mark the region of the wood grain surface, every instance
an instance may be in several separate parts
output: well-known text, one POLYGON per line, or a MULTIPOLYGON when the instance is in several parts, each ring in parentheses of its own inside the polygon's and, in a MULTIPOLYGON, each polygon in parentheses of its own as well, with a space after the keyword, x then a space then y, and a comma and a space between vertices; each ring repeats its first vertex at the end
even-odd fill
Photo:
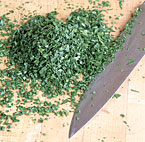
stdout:
MULTIPOLYGON (((70 139, 68 138, 69 129, 73 113, 67 117, 61 118, 50 116, 49 120, 42 123, 33 123, 31 118, 34 116, 22 116, 20 122, 14 125, 11 132, 0 132, 0 142, 100 142, 145 142, 145 81, 145 56, 135 69, 124 83, 117 93, 122 94, 118 99, 112 98, 106 106, 82 129, 75 135, 70 139), (139 94, 130 90, 134 89, 139 91, 139 94), (123 119, 119 114, 124 114, 125 116, 123 119), (44 132, 46 134, 44 137, 44 132), (127 122, 127 124, 124 123, 127 122)), ((25 14, 29 11, 37 10, 38 13, 44 15, 48 13, 57 8, 59 12, 58 18, 66 18, 72 10, 63 10, 67 6, 64 0, 7 0, 2 0, 0 10, 0 15, 1 15, 11 9, 15 10, 15 17, 20 18, 20 12, 15 9, 27 1, 31 3, 23 5, 26 9, 25 14), (9 4, 8 8, 4 7, 9 4), (43 7, 40 9, 40 5, 43 7)), ((114 21, 116 15, 124 14, 119 21, 116 21, 116 26, 122 29, 124 28, 126 22, 130 20, 131 16, 131 13, 134 13, 135 9, 142 4, 143 0, 125 0, 122 11, 119 7, 119 0, 110 0, 111 8, 114 9, 106 13, 106 20, 109 15, 113 16, 112 20, 107 21, 110 23, 114 21)), ((88 0, 68 0, 68 2, 77 5, 84 7, 90 6, 88 0)), ((3 64, 0 64, 0 68, 5 68, 3 64)), ((118 35, 120 30, 118 29, 115 35, 118 35)))

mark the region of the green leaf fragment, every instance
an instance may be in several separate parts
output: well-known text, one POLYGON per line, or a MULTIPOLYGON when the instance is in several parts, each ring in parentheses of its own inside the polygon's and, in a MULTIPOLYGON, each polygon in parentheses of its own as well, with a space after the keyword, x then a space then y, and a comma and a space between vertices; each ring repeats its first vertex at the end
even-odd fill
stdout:
POLYGON ((124 114, 120 114, 120 115, 123 119, 125 116, 124 114))
POLYGON ((122 10, 122 7, 124 0, 119 0, 119 5, 122 10))
POLYGON ((122 95, 118 94, 114 94, 113 98, 117 98, 116 99, 120 97, 122 95))
POLYGON ((131 89, 132 92, 140 93, 140 92, 134 89, 131 89))
POLYGON ((110 6, 110 2, 108 1, 102 1, 103 8, 104 7, 109 7, 110 6))
POLYGON ((130 65, 134 63, 134 60, 130 59, 130 61, 126 64, 129 65, 130 65))
POLYGON ((122 14, 121 12, 120 16, 124 16, 123 12, 122 14))
POLYGON ((139 22, 137 23, 141 25, 142 23, 143 22, 139 22))
POLYGON ((76 120, 80 120, 80 118, 78 117, 76 117, 76 120))
POLYGON ((11 13, 14 13, 14 11, 12 10, 8 11, 11 13))
POLYGON ((42 133, 43 136, 46 136, 48 134, 46 133, 42 133))
POLYGON ((5 129, 5 127, 4 126, 0 126, 0 131, 4 131, 5 129))
POLYGON ((96 91, 93 91, 91 94, 95 95, 96 93, 96 91))
POLYGON ((121 69, 120 68, 120 72, 123 72, 125 70, 121 69))
POLYGON ((94 97, 91 97, 91 101, 95 100, 94 99, 94 97))
POLYGON ((145 36, 145 32, 142 32, 142 36, 145 36))
POLYGON ((92 0, 88 0, 90 4, 92 4, 92 0))
POLYGON ((127 124, 127 121, 123 121, 124 124, 127 124))

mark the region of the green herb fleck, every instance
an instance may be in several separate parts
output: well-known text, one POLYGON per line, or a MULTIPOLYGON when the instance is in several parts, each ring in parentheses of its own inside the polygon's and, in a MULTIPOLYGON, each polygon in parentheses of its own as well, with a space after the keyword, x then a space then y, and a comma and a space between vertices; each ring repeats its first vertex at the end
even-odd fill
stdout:
POLYGON ((93 91, 91 94, 95 95, 96 93, 96 91, 93 91))
POLYGON ((121 69, 120 68, 120 72, 123 72, 125 70, 121 69))
POLYGON ((120 97, 122 95, 118 94, 114 94, 113 98, 117 98, 116 99, 120 97))
POLYGON ((43 136, 46 136, 48 134, 46 133, 42 133, 43 136))
POLYGON ((122 7, 124 0, 119 0, 119 5, 122 10, 122 7))
POLYGON ((91 101, 95 100, 94 99, 94 97, 91 97, 91 101))
POLYGON ((132 89, 130 90, 133 92, 139 93, 139 91, 132 89))
POLYGON ((145 36, 145 32, 142 32, 142 36, 145 36))
POLYGON ((123 121, 123 123, 127 124, 127 121, 123 121))
POLYGON ((134 60, 130 59, 130 61, 126 64, 129 65, 130 65, 134 63, 134 60))
POLYGON ((102 3, 103 7, 108 7, 110 4, 110 2, 108 1, 103 1, 102 3))
POLYGON ((120 114, 120 116, 124 118, 126 116, 124 114, 120 114))
POLYGON ((80 120, 80 118, 78 117, 76 117, 76 120, 80 120))

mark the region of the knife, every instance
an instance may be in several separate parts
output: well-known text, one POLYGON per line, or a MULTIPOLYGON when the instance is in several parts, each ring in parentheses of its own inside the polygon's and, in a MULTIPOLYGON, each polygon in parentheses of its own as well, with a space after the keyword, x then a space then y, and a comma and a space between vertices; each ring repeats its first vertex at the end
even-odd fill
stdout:
POLYGON ((124 44, 125 48, 124 50, 122 49, 115 54, 115 58, 112 64, 108 65, 102 73, 98 76, 97 75, 97 80, 96 80, 92 83, 94 84, 89 86, 90 89, 87 91, 85 93, 86 98, 80 101, 79 107, 75 110, 77 111, 75 112, 80 111, 80 113, 74 113, 71 124, 69 134, 69 138, 70 138, 78 131, 90 121, 102 108, 111 98, 120 87, 139 62, 145 55, 145 36, 141 33, 145 32, 145 1, 142 6, 142 12, 141 12, 139 17, 136 18, 136 22, 133 27, 131 35, 127 35, 126 37, 126 41, 124 44), (93 95, 93 102, 92 99, 92 92, 95 92, 95 95, 93 95), (143 24, 138 24, 139 22, 143 24), (75 119, 78 118, 80 119, 75 119))

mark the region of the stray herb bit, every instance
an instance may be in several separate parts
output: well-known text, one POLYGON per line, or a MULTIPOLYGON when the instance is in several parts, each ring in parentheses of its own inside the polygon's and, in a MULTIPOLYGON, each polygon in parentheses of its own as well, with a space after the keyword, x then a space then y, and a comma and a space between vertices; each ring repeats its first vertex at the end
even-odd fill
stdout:
POLYGON ((42 133, 43 137, 44 136, 48 135, 46 133, 42 133))
POLYGON ((90 4, 92 4, 92 0, 88 0, 90 4))
POLYGON ((80 114, 81 110, 79 109, 75 112, 79 114, 80 114))
POLYGON ((134 63, 134 60, 130 59, 130 61, 126 64, 129 65, 130 65, 134 63))
POLYGON ((119 17, 114 18, 117 20, 119 20, 119 17))
POLYGON ((119 0, 119 5, 122 10, 122 5, 124 1, 125 0, 119 0))
POLYGON ((127 124, 127 121, 123 121, 123 123, 127 124))
POLYGON ((124 118, 126 116, 124 114, 120 114, 120 116, 124 118))
POLYGON ((96 93, 96 91, 93 91, 92 94, 95 95, 96 93))
POLYGON ((43 123, 44 120, 41 118, 37 121, 40 123, 43 123))
POLYGON ((142 36, 145 36, 145 32, 142 32, 142 36))
POLYGON ((142 24, 142 22, 138 22, 138 24, 142 24))
POLYGON ((117 23, 116 22, 112 22, 113 25, 117 23))
POLYGON ((94 107, 94 104, 91 104, 91 107, 94 107))
POLYGON ((110 2, 108 1, 103 1, 102 3, 103 7, 108 7, 110 4, 110 2))
POLYGON ((123 12, 122 14, 121 12, 120 16, 124 16, 123 12))
POLYGON ((118 94, 116 94, 112 97, 115 98, 116 98, 116 99, 120 97, 122 95, 118 94))
POLYGON ((132 89, 130 90, 133 92, 139 93, 139 91, 132 89))
POLYGON ((94 97, 91 97, 91 101, 95 100, 94 99, 94 97))
POLYGON ((11 13, 14 13, 14 11, 12 10, 8 11, 11 13))
POLYGON ((108 88, 107 90, 105 90, 106 93, 110 93, 109 92, 108 88))
POLYGON ((76 120, 80 120, 80 118, 78 117, 76 117, 76 120))
POLYGON ((125 70, 121 69, 120 68, 120 72, 123 72, 125 70))

